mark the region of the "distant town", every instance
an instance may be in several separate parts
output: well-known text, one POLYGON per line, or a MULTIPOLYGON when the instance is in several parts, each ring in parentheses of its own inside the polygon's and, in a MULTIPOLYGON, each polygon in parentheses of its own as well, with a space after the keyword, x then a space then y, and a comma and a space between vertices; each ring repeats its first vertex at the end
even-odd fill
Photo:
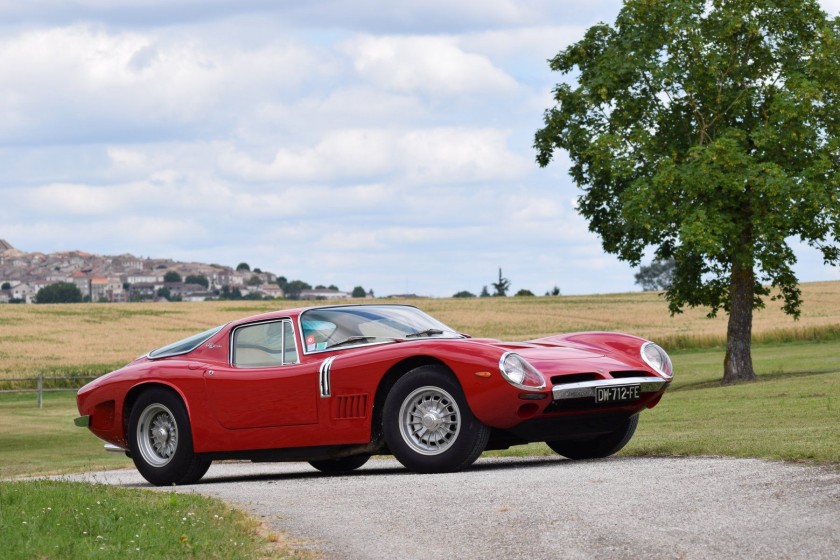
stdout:
POLYGON ((130 254, 114 256, 102 256, 79 251, 47 253, 19 251, 5 240, 0 239, 0 303, 38 303, 38 293, 49 286, 67 288, 75 294, 74 285, 80 294, 80 301, 102 302, 157 301, 201 301, 219 299, 271 299, 280 298, 310 300, 328 300, 364 297, 373 297, 373 292, 358 286, 351 291, 343 291, 334 286, 311 285, 301 280, 288 281, 285 277, 240 263, 236 268, 222 265, 175 261, 170 259, 136 257, 130 254))

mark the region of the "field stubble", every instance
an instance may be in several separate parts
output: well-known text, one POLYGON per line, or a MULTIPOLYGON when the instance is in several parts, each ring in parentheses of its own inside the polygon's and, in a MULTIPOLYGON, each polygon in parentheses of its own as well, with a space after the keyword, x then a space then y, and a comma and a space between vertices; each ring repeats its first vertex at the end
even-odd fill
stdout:
MULTIPOLYGON (((300 302, 275 300, 251 302, 156 303, 35 305, 0 305, 0 378, 30 377, 40 372, 54 375, 100 373, 118 367, 155 348, 208 328, 248 315, 297 306, 300 302)), ((391 300, 416 305, 452 327, 475 336, 519 341, 565 332, 596 330, 614 330, 627 332, 657 341, 668 350, 721 347, 725 343, 726 314, 709 320, 704 309, 688 309, 685 313, 670 317, 665 300, 659 293, 639 293, 586 296, 391 300)), ((753 326, 755 343, 800 340, 840 340, 840 281, 802 284, 804 302, 801 319, 796 321, 785 315, 774 302, 769 302, 766 309, 756 311, 753 326)), ((373 301, 353 300, 359 304, 373 301)))

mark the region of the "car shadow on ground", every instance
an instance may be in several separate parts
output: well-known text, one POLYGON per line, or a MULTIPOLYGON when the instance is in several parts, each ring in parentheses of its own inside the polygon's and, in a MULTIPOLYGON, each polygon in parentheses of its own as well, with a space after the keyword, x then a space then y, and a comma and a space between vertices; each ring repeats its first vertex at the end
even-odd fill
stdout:
MULTIPOLYGON (((373 459, 361 469, 339 474, 316 471, 303 462, 297 463, 301 470, 296 472, 270 472, 271 466, 281 464, 290 465, 295 463, 263 463, 267 471, 256 473, 244 473, 240 475, 213 475, 213 468, 197 485, 208 486, 238 482, 270 482, 331 478, 368 477, 435 476, 446 476, 453 473, 426 475, 410 471, 392 460, 373 459), (380 462, 388 465, 377 466, 380 462)), ((570 461, 559 457, 515 457, 479 459, 475 464, 460 473, 474 473, 527 468, 560 467, 577 463, 584 463, 588 461, 570 461)), ((259 463, 241 462, 224 462, 219 465, 244 465, 251 469, 258 468, 259 463)), ((122 484, 126 487, 149 488, 150 484, 144 482, 122 484)), ((622 458, 611 458, 603 460, 616 461, 622 458)))

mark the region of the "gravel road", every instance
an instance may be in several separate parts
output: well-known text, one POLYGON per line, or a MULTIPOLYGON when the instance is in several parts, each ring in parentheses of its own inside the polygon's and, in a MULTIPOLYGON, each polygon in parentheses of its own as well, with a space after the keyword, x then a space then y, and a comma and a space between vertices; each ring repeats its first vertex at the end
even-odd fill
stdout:
MULTIPOLYGON (((355 474, 325 477, 304 463, 215 463, 200 484, 174 490, 216 496, 262 518, 269 527, 306 542, 326 559, 411 559, 444 558, 473 559, 638 559, 802 558, 811 560, 840 558, 840 471, 747 459, 709 458, 612 458, 608 460, 573 462, 557 458, 480 459, 470 470, 457 474, 412 475, 391 459, 373 459, 355 474)), ((149 487, 136 472, 126 470, 94 473, 67 478, 128 486, 149 487)))

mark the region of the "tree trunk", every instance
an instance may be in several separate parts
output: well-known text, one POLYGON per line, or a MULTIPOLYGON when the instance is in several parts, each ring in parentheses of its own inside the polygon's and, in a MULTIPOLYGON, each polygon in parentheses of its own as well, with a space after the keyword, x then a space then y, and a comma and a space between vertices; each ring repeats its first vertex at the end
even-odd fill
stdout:
POLYGON ((730 384, 756 380, 756 376, 753 367, 751 356, 751 335, 755 278, 752 267, 744 267, 738 263, 733 264, 730 286, 730 312, 727 333, 727 350, 724 365, 724 373, 723 380, 724 384, 730 384))

